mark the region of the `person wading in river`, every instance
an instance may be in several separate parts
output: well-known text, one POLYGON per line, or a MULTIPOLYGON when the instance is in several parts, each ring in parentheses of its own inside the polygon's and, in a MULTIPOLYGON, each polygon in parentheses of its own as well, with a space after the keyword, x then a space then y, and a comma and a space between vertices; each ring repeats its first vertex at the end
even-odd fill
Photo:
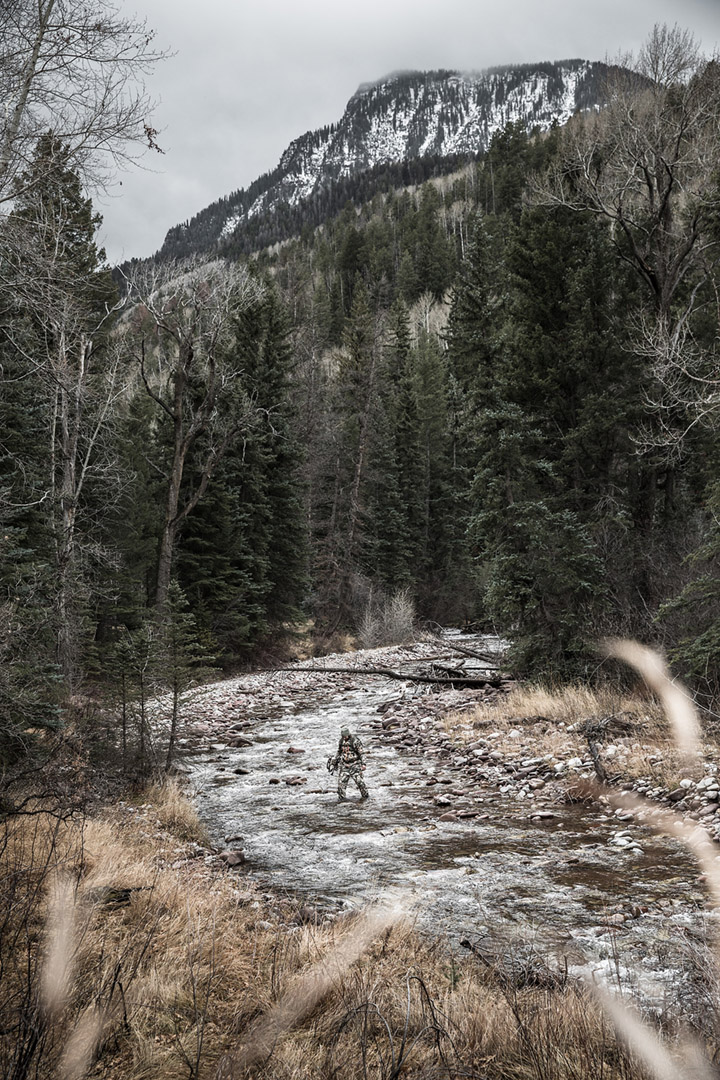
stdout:
POLYGON ((361 741, 346 727, 342 727, 337 753, 328 760, 328 768, 330 772, 338 771, 338 801, 345 801, 347 784, 351 778, 358 787, 362 800, 369 798, 369 793, 361 774, 365 769, 363 747, 361 741))

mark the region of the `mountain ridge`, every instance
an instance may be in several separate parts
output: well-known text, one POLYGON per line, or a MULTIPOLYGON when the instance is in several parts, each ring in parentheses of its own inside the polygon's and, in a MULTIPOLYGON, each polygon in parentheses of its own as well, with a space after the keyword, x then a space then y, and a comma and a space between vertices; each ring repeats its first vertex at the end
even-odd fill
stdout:
POLYGON ((257 250, 269 236, 291 235, 298 206, 325 200, 329 189, 373 170, 391 169, 406 161, 447 161, 449 169, 464 159, 475 160, 486 151, 494 134, 511 123, 520 123, 528 130, 547 130, 554 124, 564 124, 577 111, 603 106, 603 83, 611 67, 603 62, 578 59, 498 66, 471 73, 450 69, 398 72, 358 87, 338 121, 300 135, 289 144, 276 167, 244 188, 220 199, 184 223, 170 229, 157 258, 177 257, 195 251, 218 251, 229 244, 235 250, 257 250), (281 223, 272 229, 262 227, 265 220, 281 223))

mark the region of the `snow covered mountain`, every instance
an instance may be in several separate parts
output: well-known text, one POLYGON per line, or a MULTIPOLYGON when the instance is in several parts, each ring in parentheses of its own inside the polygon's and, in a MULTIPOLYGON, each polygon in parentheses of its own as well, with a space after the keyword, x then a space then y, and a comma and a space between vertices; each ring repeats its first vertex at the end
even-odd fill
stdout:
POLYGON ((462 155, 476 157, 486 150, 494 133, 511 121, 522 123, 528 130, 549 128, 553 122, 564 123, 578 110, 601 107, 603 79, 608 69, 604 63, 575 60, 496 68, 477 73, 446 71, 396 73, 374 84, 362 85, 348 103, 341 119, 335 124, 304 134, 293 142, 283 154, 277 167, 246 189, 218 201, 190 221, 171 229, 160 254, 185 254, 193 250, 206 250, 246 230, 257 236, 260 247, 263 231, 258 222, 269 215, 285 214, 338 183, 384 165, 429 157, 451 159, 462 155))

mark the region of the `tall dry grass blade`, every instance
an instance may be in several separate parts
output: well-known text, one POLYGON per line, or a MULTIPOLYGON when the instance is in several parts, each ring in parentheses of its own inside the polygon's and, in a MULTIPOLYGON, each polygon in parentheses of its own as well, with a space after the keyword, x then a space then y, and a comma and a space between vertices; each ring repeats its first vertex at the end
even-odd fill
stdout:
POLYGON ((589 982, 588 984, 613 1022, 618 1036, 644 1064, 654 1080, 703 1080, 701 1075, 693 1070, 692 1074, 670 1056, 655 1033, 640 1020, 627 1004, 596 984, 589 982))
POLYGON ((405 909, 398 905, 392 908, 382 907, 363 914, 356 925, 316 964, 303 974, 297 975, 279 1001, 254 1023, 243 1046, 234 1054, 228 1055, 218 1064, 217 1077, 241 1077, 255 1064, 269 1057, 280 1037, 291 1030, 305 1016, 312 1011, 334 986, 338 985, 351 967, 379 935, 393 926, 405 915, 405 909))
POLYGON ((700 724, 691 698, 685 688, 671 679, 666 664, 658 653, 633 641, 621 639, 610 639, 604 644, 607 655, 622 660, 637 670, 651 689, 661 700, 673 730, 676 743, 681 750, 688 753, 696 750, 700 739, 700 724))
POLYGON ((72 975, 72 965, 74 950, 75 912, 75 897, 73 883, 68 876, 56 875, 51 886, 46 930, 47 936, 46 954, 42 972, 41 989, 41 1001, 48 1016, 52 1018, 62 1012, 68 997, 72 975))
POLYGON ((89 1070, 103 1034, 104 1018, 102 1011, 93 1004, 84 1011, 76 1027, 69 1038, 62 1056, 58 1071, 58 1080, 82 1080, 89 1070))

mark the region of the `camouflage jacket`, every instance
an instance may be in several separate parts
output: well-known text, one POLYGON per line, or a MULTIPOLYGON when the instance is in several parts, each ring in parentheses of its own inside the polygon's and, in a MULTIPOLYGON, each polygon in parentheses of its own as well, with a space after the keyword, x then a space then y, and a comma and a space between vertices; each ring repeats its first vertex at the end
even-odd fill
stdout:
POLYGON ((348 771, 358 767, 364 767, 364 754, 362 742, 356 737, 351 735, 350 737, 341 737, 338 748, 336 758, 339 768, 348 771))

